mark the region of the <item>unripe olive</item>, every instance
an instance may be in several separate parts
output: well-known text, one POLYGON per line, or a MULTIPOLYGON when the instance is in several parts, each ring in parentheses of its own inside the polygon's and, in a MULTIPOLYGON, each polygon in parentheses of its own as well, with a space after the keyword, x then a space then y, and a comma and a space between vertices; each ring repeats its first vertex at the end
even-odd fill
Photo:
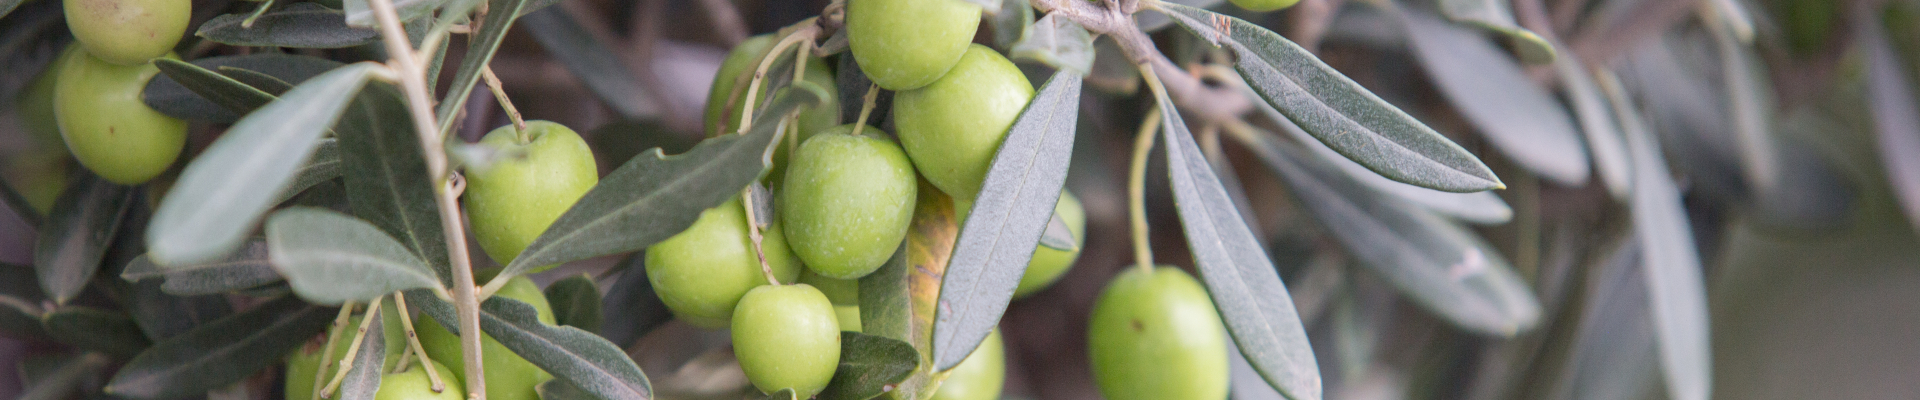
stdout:
MULTIPOLYGON (((483 374, 486 385, 486 398, 490 400, 540 400, 535 388, 539 384, 551 379, 551 375, 513 352, 492 337, 482 335, 483 374)), ((416 329, 423 348, 432 359, 442 362, 456 375, 464 374, 465 365, 459 338, 433 318, 419 318, 416 329)), ((523 275, 510 279, 495 295, 529 304, 536 310, 539 322, 549 325, 555 324, 552 310, 543 293, 537 285, 523 275)))
POLYGON ((770 393, 790 388, 801 398, 808 398, 821 391, 832 378, 839 361, 841 332, 833 307, 823 294, 806 284, 756 286, 741 299, 732 317, 732 337, 735 355, 747 377, 760 390, 770 393))
MULTIPOLYGON (((751 81, 753 72, 778 38, 770 33, 749 38, 736 45, 722 62, 709 91, 703 121, 710 136, 737 132, 746 101, 735 97, 745 97, 745 89, 736 94, 732 92, 739 84, 751 81)), ((801 112, 799 119, 800 127, 796 138, 803 140, 815 133, 839 125, 840 109, 836 92, 829 90, 829 96, 819 105, 801 112)), ((832 88, 836 85, 833 73, 822 58, 810 57, 804 79, 825 88, 832 88)), ((757 93, 753 103, 757 104, 771 94, 764 85, 757 93)), ((790 57, 793 49, 789 48, 786 53, 790 57)))
POLYGON ((889 90, 900 91, 916 89, 934 82, 953 68, 974 38, 982 11, 980 6, 964 0, 849 0, 846 5, 845 26, 851 51, 861 69, 876 85, 889 90))
POLYGON ((55 114, 64 142, 81 164, 108 181, 128 185, 143 183, 162 173, 176 160, 185 144, 186 122, 152 110, 142 101, 142 93, 147 83, 159 70, 151 64, 117 65, 101 60, 74 46, 65 53, 55 87, 55 114))
POLYGON ((476 239, 487 254, 500 264, 508 264, 598 182, 598 170, 590 148, 574 131, 562 125, 547 121, 527 121, 523 141, 513 125, 496 128, 482 139, 483 144, 510 151, 525 151, 524 158, 504 159, 483 170, 468 171, 464 200, 476 239))
POLYGON ((68 27, 81 46, 96 57, 111 63, 123 65, 145 64, 150 59, 169 53, 186 32, 191 16, 191 0, 64 0, 63 6, 68 27))
POLYGON ((1273 11, 1289 7, 1297 3, 1300 0, 1231 0, 1232 3, 1242 8, 1253 11, 1273 11))
POLYGON ((794 153, 777 203, 784 231, 795 254, 812 270, 824 276, 839 279, 856 279, 877 270, 898 248, 911 221, 917 192, 917 184, 912 163, 901 149, 876 128, 866 127, 861 135, 851 135, 854 125, 842 125, 809 139, 794 153))
MULTIPOLYGON (((357 334, 362 316, 355 315, 343 329, 339 339, 334 344, 330 355, 323 359, 322 352, 325 348, 327 339, 324 333, 307 342, 288 356, 284 389, 287 400, 311 400, 316 387, 316 376, 322 386, 336 374, 339 368, 336 362, 342 360, 351 346, 353 337, 357 334), (324 375, 316 375, 325 367, 324 375)), ((383 332, 369 332, 368 335, 382 335, 387 353, 382 368, 392 368, 407 345, 404 327, 397 314, 384 306, 381 313, 383 332)), ((389 306, 395 304, 389 301, 384 305, 389 306)))
POLYGON ((437 393, 432 390, 431 380, 425 369, 417 364, 404 372, 384 374, 374 400, 465 400, 464 389, 457 380, 448 378, 459 373, 448 374, 445 366, 436 361, 427 360, 433 364, 443 381, 444 389, 437 393))
POLYGON ((1096 383, 1105 397, 1116 400, 1154 399, 1159 400, 1217 400, 1226 398, 1228 387, 1228 363, 1223 326, 1212 303, 1199 283, 1181 269, 1163 266, 1149 271, 1130 268, 1111 281, 1097 299, 1092 312, 1088 345, 1096 383))
MULTIPOLYGON (((717 329, 726 327, 740 299, 752 289, 768 283, 753 249, 740 199, 736 198, 720 206, 704 211, 692 226, 674 236, 653 245, 647 249, 645 264, 649 280, 657 294, 675 316, 688 323, 702 328, 717 329)), ((762 249, 769 267, 781 282, 793 282, 803 268, 789 248, 778 222, 763 230, 762 249)))
POLYGON ((941 190, 957 199, 972 199, 978 192, 993 158, 1012 124, 1033 96, 1033 88, 1022 72, 1003 56, 984 46, 972 45, 949 73, 924 88, 896 93, 892 113, 900 140, 919 173, 941 190))
POLYGON ((995 328, 973 353, 952 369, 933 395, 932 400, 992 400, 999 399, 1004 385, 1006 364, 1005 359, 1005 347, 1000 332, 995 328))
POLYGON ((1085 212, 1079 200, 1070 193, 1063 191, 1057 203, 1054 211, 1065 223, 1074 240, 1076 249, 1072 251, 1055 249, 1042 245, 1038 245, 1014 294, 1016 298, 1023 297, 1046 288, 1058 280, 1072 265, 1080 253, 1078 248, 1084 245, 1085 235, 1085 212))

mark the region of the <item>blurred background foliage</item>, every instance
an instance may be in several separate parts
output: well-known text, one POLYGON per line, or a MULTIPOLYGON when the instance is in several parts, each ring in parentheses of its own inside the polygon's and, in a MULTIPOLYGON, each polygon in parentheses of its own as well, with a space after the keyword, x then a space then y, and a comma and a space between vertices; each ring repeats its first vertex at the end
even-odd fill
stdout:
MULTIPOLYGON (((1217 1, 1180 0, 1262 24, 1312 50, 1332 66, 1482 157, 1509 187, 1496 193, 1512 211, 1470 227, 1514 266, 1540 301, 1540 322, 1508 338, 1455 327, 1405 296, 1326 232, 1252 150, 1233 140, 1217 144, 1222 170, 1237 178, 1246 203, 1300 309, 1332 399, 1638 399, 1666 397, 1638 242, 1620 188, 1609 184, 1607 150, 1576 137, 1539 134, 1539 129, 1593 130, 1567 72, 1601 71, 1601 86, 1636 104, 1673 170, 1699 252, 1709 307, 1713 397, 1727 399, 1920 399, 1920 249, 1913 214, 1920 211, 1920 144, 1920 101, 1920 0, 1511 0, 1513 22, 1552 44, 1565 66, 1510 58, 1530 45, 1486 29, 1465 38, 1435 34, 1396 13, 1432 14, 1435 2, 1307 0, 1282 12, 1251 13, 1217 1), (1548 96, 1527 97, 1517 84, 1548 96)), ((649 147, 684 150, 697 140, 708 84, 730 45, 818 14, 824 0, 567 0, 521 19, 491 64, 522 114, 579 128, 608 170, 649 147)), ((1006 398, 1095 399, 1084 343, 1088 310, 1107 280, 1128 265, 1124 188, 1129 139, 1148 108, 1136 73, 1104 38, 1081 105, 1083 116, 1067 187, 1086 204, 1089 235, 1082 258, 1058 285, 1012 304, 1001 325, 1009 350, 1006 398)), ((664 398, 736 398, 748 387, 724 348, 727 335, 667 321, 631 256, 579 262, 535 276, 543 283, 586 272, 599 274, 607 321, 600 332, 630 351, 664 398)), ((39 71, 65 43, 56 0, 27 1, 0 23, 0 166, 10 204, 29 204, 44 214, 78 168, 28 105, 39 71)), ((35 340, 35 331, 0 334, 0 398, 11 398, 59 364, 105 371, 106 360, 58 360, 62 345, 35 340)), ((0 219, 0 283, 8 293, 30 290, 33 241, 32 213, 9 212, 0 219)), ((1190 265, 1158 158, 1149 173, 1147 200, 1159 262, 1190 265)), ((1182 29, 1160 29, 1153 35, 1166 54, 1198 74, 1227 56, 1182 29)), ((469 140, 508 121, 483 90, 473 95, 461 133, 469 140)), ((255 7, 239 0, 195 0, 195 27, 217 15, 255 7)), ((378 46, 295 52, 343 60, 382 58, 378 46)), ((1256 379, 1237 370, 1235 398, 1278 398, 1256 379)), ((178 50, 190 59, 245 50, 190 39, 178 50)), ((222 126, 195 123, 188 154, 210 143, 222 126)), ((1035 83, 1044 81, 1045 67, 1023 63, 1035 83)), ((1256 125, 1276 132, 1290 128, 1263 118, 1256 125)))

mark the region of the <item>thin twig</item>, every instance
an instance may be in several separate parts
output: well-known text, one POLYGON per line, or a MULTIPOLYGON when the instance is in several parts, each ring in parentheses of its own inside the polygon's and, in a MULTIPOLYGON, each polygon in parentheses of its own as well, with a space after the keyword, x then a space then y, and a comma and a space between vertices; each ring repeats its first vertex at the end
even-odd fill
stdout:
POLYGON ((333 394, 343 382, 346 376, 353 368, 353 362, 361 349, 361 345, 369 331, 373 318, 378 318, 381 304, 381 297, 377 297, 369 303, 369 307, 361 319, 354 336, 348 347, 347 352, 336 362, 339 368, 335 370, 335 375, 332 379, 320 393, 320 398, 331 398, 333 394))
POLYGON ((527 126, 520 113, 505 92, 501 82, 489 66, 482 66, 482 76, 485 83, 516 129, 520 143, 526 143, 531 140, 526 135, 527 126))
POLYGON ((863 129, 867 124, 872 110, 876 107, 878 88, 876 84, 870 84, 869 89, 864 96, 863 101, 863 105, 851 134, 856 136, 861 134, 863 129))
POLYGON ((754 253, 765 278, 770 285, 781 285, 780 281, 772 270, 766 258, 763 246, 763 237, 760 231, 756 209, 757 203, 751 186, 741 193, 743 207, 751 243, 754 253))
POLYGON ((368 0, 381 29, 383 40, 390 55, 398 55, 390 59, 391 66, 399 76, 422 147, 429 174, 436 183, 436 202, 449 255, 453 284, 451 296, 458 316, 467 390, 470 400, 485 400, 485 382, 477 299, 474 292, 471 262, 458 201, 448 180, 450 172, 442 136, 432 106, 434 100, 425 82, 425 68, 415 57, 392 0, 368 0))
MULTIPOLYGON (((411 353, 418 354, 421 361, 422 368, 427 372, 432 390, 436 393, 444 391, 445 385, 432 365, 433 361, 426 354, 422 345, 417 336, 417 332, 412 321, 404 295, 397 292, 394 296, 396 310, 404 328, 407 341, 411 353)), ((400 364, 405 365, 404 361, 400 364)))
POLYGON ((1144 203, 1145 174, 1156 134, 1161 123, 1161 109, 1156 105, 1144 118, 1135 140, 1128 182, 1128 195, 1129 213, 1136 264, 1144 271, 1150 272, 1153 267, 1153 258, 1150 245, 1148 225, 1144 203))
POLYGON ((311 392, 311 400, 321 400, 320 394, 325 382, 327 367, 331 362, 331 354, 344 328, 350 320, 354 307, 353 303, 349 302, 342 305, 331 325, 320 354, 321 360, 320 367, 316 369, 311 392))
MULTIPOLYGON (((751 128, 754 110, 756 103, 753 99, 757 98, 761 84, 772 64, 785 50, 803 40, 808 41, 813 40, 813 34, 819 30, 818 26, 810 20, 794 26, 799 27, 781 38, 762 59, 748 85, 744 96, 745 104, 742 108, 742 113, 737 133, 744 134, 751 128)), ((795 68, 804 68, 804 65, 796 64, 795 68)))

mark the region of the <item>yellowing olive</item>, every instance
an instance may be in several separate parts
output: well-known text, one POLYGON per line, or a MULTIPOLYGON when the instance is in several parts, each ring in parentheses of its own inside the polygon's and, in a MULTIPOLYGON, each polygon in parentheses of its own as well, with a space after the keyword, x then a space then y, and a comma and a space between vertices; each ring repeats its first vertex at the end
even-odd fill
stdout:
POLYGON ((125 185, 144 183, 165 171, 179 156, 185 144, 187 123, 152 110, 141 100, 145 84, 159 71, 153 64, 119 65, 107 62, 87 54, 76 46, 68 49, 55 85, 55 116, 65 143, 81 164, 106 180, 125 185))

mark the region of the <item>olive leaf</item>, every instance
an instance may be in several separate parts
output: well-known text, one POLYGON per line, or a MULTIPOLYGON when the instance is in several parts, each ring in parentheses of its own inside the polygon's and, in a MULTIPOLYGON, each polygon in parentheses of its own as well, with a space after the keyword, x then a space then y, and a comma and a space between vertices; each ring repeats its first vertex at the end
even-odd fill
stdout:
POLYGON ((88 388, 88 381, 97 381, 97 375, 111 365, 113 360, 105 355, 98 353, 82 353, 55 359, 56 364, 37 376, 30 374, 28 368, 34 359, 28 358, 21 362, 22 376, 24 385, 17 400, 56 400, 67 399, 88 388))
MULTIPOLYGON (((273 95, 284 94, 286 90, 257 84, 262 80, 255 75, 264 75, 282 83, 299 83, 341 66, 340 62, 316 57, 271 53, 210 57, 193 60, 192 64, 273 95)), ((234 123, 243 115, 216 103, 164 73, 149 81, 142 93, 142 101, 154 110, 176 118, 222 123, 234 123)), ((212 89, 216 87, 206 87, 198 90, 212 89)))
POLYGON ((320 145, 320 137, 344 112, 349 102, 381 64, 362 63, 343 67, 314 78, 244 118, 185 167, 176 183, 160 203, 146 232, 150 258, 160 266, 200 264, 217 259, 236 250, 282 189, 293 183, 294 174, 320 145))
POLYGON ((652 119, 661 113, 661 105, 655 104, 654 97, 643 83, 636 77, 627 63, 619 58, 619 53, 611 50, 602 38, 594 36, 564 10, 555 8, 527 14, 518 23, 538 42, 604 103, 628 120, 652 119))
MULTIPOLYGON (((341 400, 375 400, 383 376, 387 342, 383 325, 385 318, 376 315, 366 319, 370 321, 364 323, 367 334, 361 339, 360 345, 351 363, 352 367, 342 381, 334 398, 341 400)), ((351 337, 351 333, 345 337, 351 337)))
POLYGON ((1090 74, 1095 56, 1092 36, 1085 28, 1070 20, 1050 14, 1034 22, 1018 42, 1011 44, 1010 55, 1016 59, 1031 60, 1080 75, 1090 74))
POLYGON ((1297 311, 1271 260, 1256 240, 1196 143, 1170 98, 1163 92, 1155 92, 1163 117, 1161 129, 1167 145, 1167 166, 1176 208, 1199 274, 1234 341, 1269 384, 1291 398, 1319 399, 1322 392, 1320 372, 1297 311))
POLYGON ((1383 100, 1324 63, 1308 51, 1269 30, 1237 18, 1172 3, 1156 3, 1165 14, 1203 39, 1230 48, 1236 55, 1235 68, 1264 100, 1329 147, 1392 180, 1449 192, 1470 192, 1504 188, 1504 184, 1476 157, 1421 122, 1383 100), (1205 20, 1223 23, 1218 28, 1205 20))
POLYGON ((112 183, 88 172, 80 172, 78 180, 71 183, 59 197, 48 218, 39 229, 34 248, 34 266, 42 289, 55 303, 65 303, 79 295, 98 270, 134 198, 135 188, 112 183))
POLYGON ((440 281, 426 263, 386 233, 367 221, 329 210, 306 207, 294 207, 275 212, 266 225, 266 240, 273 265, 288 281, 295 292, 308 301, 324 304, 338 304, 349 301, 367 301, 395 291, 422 288, 443 292, 440 281))
POLYGON ((574 327, 591 332, 599 331, 603 321, 601 294, 590 276, 583 273, 555 281, 543 291, 551 307, 557 324, 574 327))
POLYGON ((1049 220, 1039 241, 1040 245, 1057 250, 1069 252, 1079 251, 1078 241, 1071 229, 1060 214, 1054 213, 1049 220))
MULTIPOLYGON (((525 0, 487 0, 487 14, 481 22, 480 31, 471 33, 468 37, 468 47, 450 84, 450 88, 439 103, 435 116, 440 123, 439 129, 441 137, 447 137, 457 119, 455 113, 463 108, 480 78, 482 71, 492 60, 507 32, 529 1, 525 0)), ((401 3, 440 3, 454 1, 472 4, 480 0, 402 0, 401 3)), ((364 0, 347 0, 349 24, 354 24, 354 3, 364 4, 364 0)), ((462 5, 463 10, 471 7, 462 5)), ((465 14, 464 10, 457 14, 465 14)))
POLYGON ((42 322, 48 335, 58 341, 89 351, 97 351, 123 359, 132 357, 148 347, 151 343, 131 316, 125 313, 82 306, 66 306, 43 315, 42 322))
POLYGON ((378 40, 378 31, 368 28, 351 27, 346 24, 345 13, 339 10, 330 9, 315 3, 299 2, 261 14, 253 19, 251 26, 247 26, 243 23, 252 16, 251 12, 220 15, 200 25, 195 35, 213 42, 236 46, 303 48, 344 48, 370 43, 378 40))
POLYGON ((949 263, 959 226, 952 200, 925 180, 921 180, 912 221, 906 239, 899 250, 878 270, 858 280, 862 332, 903 341, 913 346, 920 354, 920 364, 909 377, 894 388, 899 393, 920 393, 935 383, 932 362, 932 341, 935 309, 943 276, 949 263))
POLYGON ((354 215, 371 223, 396 239, 410 252, 425 261, 441 285, 452 286, 452 273, 441 219, 434 192, 434 180, 429 175, 420 140, 399 89, 387 84, 371 84, 356 97, 336 128, 342 152, 339 157, 342 165, 347 199, 354 215))
POLYGON ((937 372, 958 366, 990 333, 1005 311, 1057 204, 1067 174, 1078 116, 1082 75, 1063 69, 1046 82, 1009 129, 1005 139, 989 167, 981 189, 963 226, 940 288, 939 306, 934 325, 933 360, 937 372))
POLYGON ((1855 34, 1865 54, 1866 73, 1869 82, 1866 86, 1871 102, 1871 109, 1881 162, 1885 164, 1887 178, 1910 222, 1920 229, 1920 160, 1911 155, 1920 154, 1920 96, 1916 96, 1914 83, 1905 73, 1910 66, 1903 65, 1897 51, 1889 41, 1879 18, 1868 13, 1867 17, 1857 19, 1855 34))
POLYGON ((263 304, 249 311, 219 319, 172 338, 158 342, 122 366, 110 381, 105 390, 109 394, 132 399, 162 400, 202 394, 244 379, 262 369, 282 361, 282 357, 328 326, 335 309, 309 305, 295 297, 287 296, 263 304))
MULTIPOLYGON (((480 326, 483 331, 511 351, 563 381, 598 398, 612 400, 646 400, 653 398, 653 390, 646 376, 623 350, 600 337, 575 327, 546 325, 538 320, 536 310, 531 305, 501 296, 491 296, 483 303, 480 312, 480 326)), ((426 314, 458 334, 453 305, 424 290, 411 290, 406 293, 408 302, 417 306, 426 314)))
POLYGON ((271 203, 276 204, 284 203, 310 188, 342 176, 342 165, 338 140, 334 138, 323 138, 318 147, 308 159, 294 171, 292 181, 287 187, 281 190, 271 203))
POLYGON ((39 286, 32 267, 18 265, 0 264, 0 333, 8 337, 19 339, 52 340, 46 334, 40 320, 45 311, 42 307, 45 297, 39 286))
POLYGON ((1584 302, 1579 311, 1580 319, 1574 328, 1570 340, 1565 372, 1555 379, 1549 393, 1551 398, 1626 399, 1647 397, 1657 375, 1647 370, 1648 366, 1657 365, 1659 360, 1642 259, 1642 251, 1637 238, 1629 237, 1591 267, 1591 298, 1605 300, 1584 302))
POLYGON ((1031 30, 1030 26, 1034 21, 1034 9, 1027 0, 1001 0, 1001 11, 987 15, 988 24, 993 28, 993 47, 1000 50, 1008 50, 1016 43, 1025 39, 1031 30))
POLYGON ((1611 106, 1593 79, 1592 73, 1574 54, 1568 53, 1554 59, 1554 67, 1574 113, 1578 120, 1599 177, 1614 199, 1624 201, 1631 192, 1631 168, 1626 153, 1625 144, 1611 106))
POLYGON ((1467 23, 1501 34, 1508 38, 1515 52, 1521 60, 1529 64, 1546 64, 1554 61, 1557 53, 1554 47, 1539 35, 1518 25, 1512 11, 1512 7, 1508 0, 1437 0, 1443 14, 1456 21, 1467 23))
POLYGON ((644 251, 629 256, 616 267, 623 270, 619 277, 607 291, 602 299, 602 323, 597 333, 615 343, 632 343, 643 335, 672 320, 673 316, 654 290, 644 268, 644 251))
POLYGON ((855 332, 841 332, 841 350, 838 365, 830 382, 816 397, 821 400, 866 400, 885 393, 895 385, 908 378, 920 363, 920 355, 912 345, 900 340, 855 332))
POLYGON ((268 254, 268 244, 264 241, 250 241, 237 252, 208 263, 177 266, 173 268, 162 268, 154 264, 144 255, 137 257, 126 266, 121 275, 122 279, 133 282, 151 278, 163 278, 162 290, 166 293, 178 296, 188 296, 225 293, 257 287, 282 280, 281 276, 272 267, 268 254))
MULTIPOLYGON (((610 173, 559 218, 507 266, 501 276, 519 275, 533 268, 599 256, 639 250, 672 236, 692 225, 702 211, 719 205, 736 196, 769 168, 772 146, 779 135, 779 123, 760 123, 744 135, 728 135, 705 140, 683 154, 668 156, 656 149, 645 152, 610 173)), ((780 91, 770 106, 760 111, 755 120, 771 121, 796 110, 819 104, 826 96, 825 89, 801 80, 780 91)))
POLYGON ((1583 186, 1590 175, 1588 155, 1569 114, 1551 94, 1531 80, 1521 66, 1476 32, 1444 22, 1435 17, 1416 10, 1405 10, 1399 13, 1413 51, 1436 87, 1465 118, 1497 149, 1521 166, 1543 177, 1568 186, 1583 186))
POLYGON ((203 98, 232 112, 236 115, 243 115, 261 107, 275 99, 275 97, 251 86, 215 72, 190 63, 172 59, 161 58, 153 60, 153 65, 169 78, 203 98))

